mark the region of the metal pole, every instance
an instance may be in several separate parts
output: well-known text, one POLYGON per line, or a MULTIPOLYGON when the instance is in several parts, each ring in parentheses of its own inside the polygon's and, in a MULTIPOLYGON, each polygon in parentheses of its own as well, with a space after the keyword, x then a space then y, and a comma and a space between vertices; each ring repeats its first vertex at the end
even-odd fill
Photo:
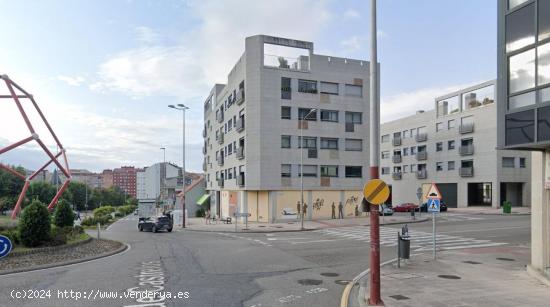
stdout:
POLYGON ((303 121, 305 120, 305 116, 300 123, 300 138, 299 142, 300 148, 300 176, 301 194, 300 213, 299 211, 301 218, 301 230, 304 230, 304 205, 303 184, 303 121))
POLYGON ((183 136, 183 143, 182 148, 183 146, 182 152, 183 150, 182 157, 182 172, 183 180, 182 191, 183 195, 182 204, 182 216, 183 214, 182 223, 182 228, 186 228, 186 212, 185 214, 186 208, 185 187, 186 180, 185 175, 186 170, 185 155, 185 113, 186 107, 182 109, 183 115, 183 126, 182 130, 183 136))
MULTIPOLYGON (((370 148, 370 179, 379 179, 379 173, 378 168, 379 164, 379 144, 380 140, 379 131, 379 111, 378 90, 379 80, 378 82, 377 39, 376 4, 376 0, 371 0, 371 47, 370 70, 370 129, 369 134, 370 148)), ((371 252, 370 267, 371 271, 370 276, 370 295, 368 301, 369 305, 384 305, 381 298, 380 281, 380 254, 378 205, 371 205, 370 226, 371 252)))
POLYGON ((436 215, 434 211, 432 214, 432 227, 433 235, 432 233, 433 249, 433 259, 436 260, 436 215))

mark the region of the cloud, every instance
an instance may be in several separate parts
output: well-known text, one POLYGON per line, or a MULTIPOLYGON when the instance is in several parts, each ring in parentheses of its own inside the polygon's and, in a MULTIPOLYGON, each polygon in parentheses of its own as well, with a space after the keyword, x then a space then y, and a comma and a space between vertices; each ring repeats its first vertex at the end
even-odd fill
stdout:
POLYGON ((159 34, 154 31, 150 28, 145 26, 139 26, 134 29, 136 33, 136 39, 140 42, 146 44, 151 44, 157 41, 159 37, 159 34))
POLYGON ((340 44, 346 53, 352 53, 358 51, 362 48, 363 42, 364 40, 355 35, 341 41, 340 44))
POLYGON ((347 9, 343 14, 344 18, 353 19, 359 18, 361 16, 359 12, 357 10, 351 9, 347 9))
POLYGON ((57 79, 64 82, 70 86, 79 86, 83 84, 86 80, 84 77, 79 76, 73 77, 61 75, 57 76, 57 79))

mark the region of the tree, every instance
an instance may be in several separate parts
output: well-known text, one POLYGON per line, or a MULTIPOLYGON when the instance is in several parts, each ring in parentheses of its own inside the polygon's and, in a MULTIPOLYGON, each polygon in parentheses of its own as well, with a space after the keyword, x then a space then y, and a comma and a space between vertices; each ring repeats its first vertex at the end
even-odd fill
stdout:
POLYGON ((91 187, 86 188, 86 184, 85 183, 77 182, 70 182, 70 183, 67 190, 72 196, 72 203, 76 208, 76 209, 80 211, 85 210, 86 198, 86 190, 88 190, 88 198, 90 198, 92 191, 91 187))
POLYGON ((22 212, 18 226, 20 239, 24 246, 31 247, 37 246, 49 240, 51 233, 51 225, 49 213, 45 205, 38 200, 34 200, 30 205, 25 208, 22 212))
POLYGON ((57 191, 55 186, 49 183, 43 182, 34 182, 30 184, 29 189, 27 193, 27 198, 32 201, 36 199, 45 204, 49 204, 54 197, 57 191))
POLYGON ((62 200, 57 204, 56 209, 54 215, 54 224, 58 227, 68 227, 66 226, 72 227, 74 224, 74 213, 71 207, 67 201, 63 200, 62 200))

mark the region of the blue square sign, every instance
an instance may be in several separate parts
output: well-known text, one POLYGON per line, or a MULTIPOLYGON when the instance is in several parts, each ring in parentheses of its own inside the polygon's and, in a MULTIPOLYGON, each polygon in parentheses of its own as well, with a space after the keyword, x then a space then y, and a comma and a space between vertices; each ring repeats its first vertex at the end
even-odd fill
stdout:
POLYGON ((430 212, 440 212, 440 199, 434 198, 428 198, 427 205, 427 211, 430 212))

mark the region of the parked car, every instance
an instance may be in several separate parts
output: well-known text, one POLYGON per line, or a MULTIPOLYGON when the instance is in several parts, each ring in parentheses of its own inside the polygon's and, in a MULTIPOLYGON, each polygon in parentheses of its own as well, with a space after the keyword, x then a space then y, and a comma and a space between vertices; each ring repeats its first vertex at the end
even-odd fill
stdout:
POLYGON ((173 219, 171 214, 167 213, 159 216, 153 217, 140 217, 138 224, 138 231, 150 231, 155 233, 161 230, 165 230, 171 232, 173 228, 173 219))
POLYGON ((393 211, 396 212, 405 212, 418 211, 418 205, 417 205, 413 203, 403 203, 393 207, 393 211))
POLYGON ((394 211, 391 206, 392 205, 382 204, 379 209, 379 215, 389 216, 393 215, 394 211))
MULTIPOLYGON (((441 201, 440 204, 440 211, 447 211, 447 205, 443 202, 445 201, 441 201)), ((420 208, 421 212, 427 212, 427 203, 423 203, 420 208)))

